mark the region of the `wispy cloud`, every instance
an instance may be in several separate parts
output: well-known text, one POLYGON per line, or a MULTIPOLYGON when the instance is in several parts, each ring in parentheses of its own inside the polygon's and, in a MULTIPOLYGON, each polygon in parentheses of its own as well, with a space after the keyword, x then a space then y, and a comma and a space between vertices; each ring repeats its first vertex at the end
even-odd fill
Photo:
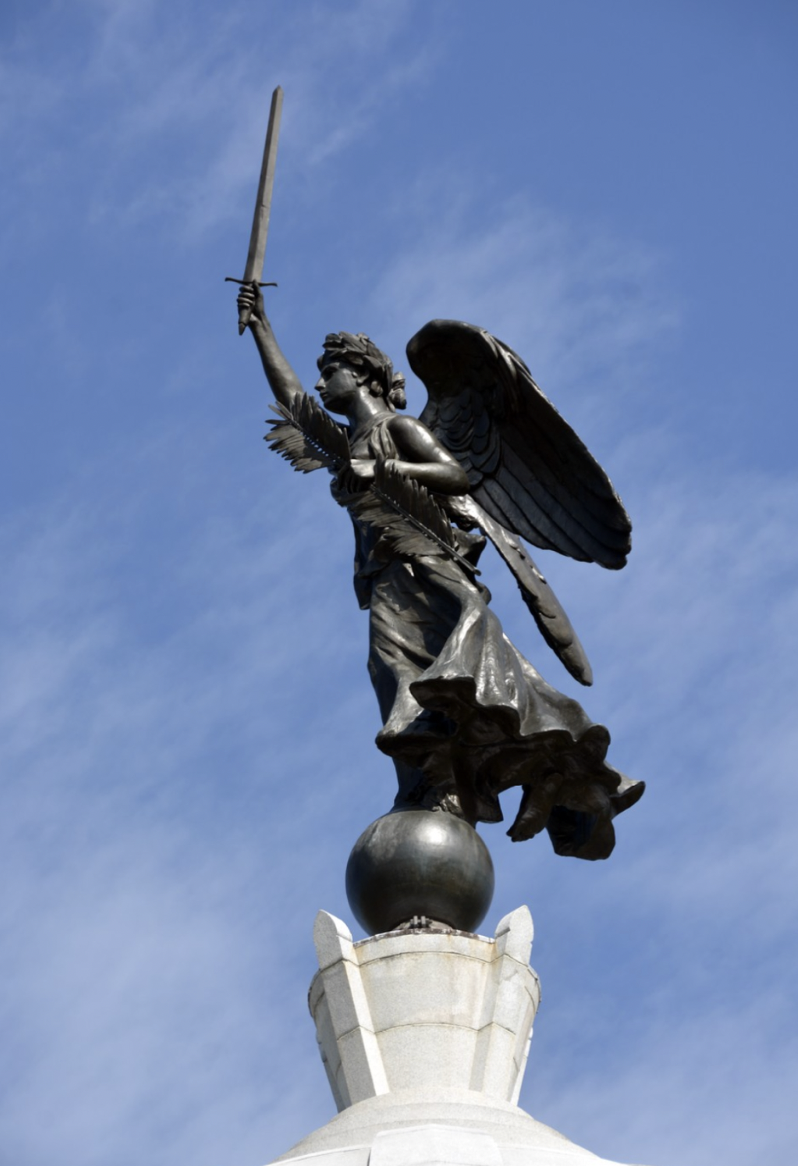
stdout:
MULTIPOLYGON (((296 723, 312 670, 346 666, 354 647, 331 633, 336 618, 315 575, 301 585, 306 546, 302 502, 292 512, 301 534, 279 529, 265 554, 250 538, 263 515, 186 530, 182 574, 160 580, 173 615, 154 637, 145 609, 130 608, 116 574, 131 570, 130 551, 107 537, 118 512, 86 506, 55 509, 50 526, 28 535, 16 528, 4 545, 5 653, 0 692, 4 765, 3 863, 6 892, 2 926, 7 951, 5 1032, 14 1054, 13 1079, 6 1082, 3 1145, 29 1163, 49 1157, 55 1130, 67 1161, 120 1161, 119 1133, 148 1117, 130 1150, 211 1162, 224 1148, 229 1129, 249 1127, 254 1161, 272 1136, 286 1144, 301 1134, 300 1106, 285 1119, 270 1109, 281 1071, 270 1049, 283 1031, 285 1002, 296 972, 292 957, 281 972, 271 966, 264 920, 292 911, 311 919, 315 908, 276 862, 286 846, 322 886, 325 845, 304 840, 337 818, 328 783, 345 791, 351 775, 338 775, 345 723, 361 719, 366 693, 305 709, 302 737, 278 737, 275 718, 296 723), (293 573, 296 601, 304 605, 301 637, 275 594, 287 570, 293 573), (304 826, 303 792, 282 784, 297 769, 305 771, 314 809, 304 826), (188 618, 175 620, 174 601, 189 579, 194 596, 188 618), (208 1112, 185 1127, 181 1114, 186 1090, 208 1112), (263 990, 262 978, 271 984, 253 1030, 251 1009, 263 990), (246 823, 254 808, 261 842, 254 846, 246 823), (56 1125, 39 1120, 45 1096, 56 1125), (325 744, 337 753, 333 764, 322 763, 325 744), (263 1129, 270 1113, 276 1132, 263 1129)), ((298 1026, 306 1027, 301 992, 287 1004, 298 1026)), ((317 523, 315 500, 304 505, 308 528, 317 523)), ((349 555, 332 555, 342 578, 349 555)), ((310 946, 302 925, 298 952, 310 946)), ((308 1026, 307 1054, 316 1058, 308 1026)))
POLYGON ((567 415, 569 405, 596 427, 616 426, 630 391, 650 376, 653 354, 678 327, 678 310, 664 296, 657 257, 633 241, 613 239, 600 228, 574 224, 521 196, 509 197, 490 180, 476 173, 458 177, 465 191, 442 174, 425 178, 395 209, 405 223, 404 245, 381 275, 374 292, 372 310, 389 333, 399 337, 433 317, 465 319, 487 328, 518 349, 543 387, 567 415))
MULTIPOLYGON (((376 7, 363 2, 337 6, 307 5, 299 28, 292 16, 278 9, 236 6, 200 15, 188 4, 177 4, 167 20, 155 4, 81 0, 68 14, 54 4, 26 14, 22 30, 0 72, 0 99, 8 112, 0 123, 7 142, 16 143, 15 174, 18 193, 46 180, 65 190, 83 175, 76 212, 84 217, 88 192, 91 223, 119 231, 157 221, 192 239, 225 220, 241 217, 243 205, 251 202, 272 87, 280 82, 289 91, 280 169, 313 175, 320 165, 364 136, 387 103, 430 74, 431 50, 418 45, 393 62, 390 49, 415 7, 410 1, 376 7), (38 46, 53 23, 62 30, 65 52, 45 63, 38 46), (73 115, 60 149, 53 146, 52 119, 73 115), (357 95, 353 103, 352 75, 357 76, 357 95), (18 94, 27 94, 20 109, 18 94)), ((16 201, 7 210, 20 214, 16 201)))

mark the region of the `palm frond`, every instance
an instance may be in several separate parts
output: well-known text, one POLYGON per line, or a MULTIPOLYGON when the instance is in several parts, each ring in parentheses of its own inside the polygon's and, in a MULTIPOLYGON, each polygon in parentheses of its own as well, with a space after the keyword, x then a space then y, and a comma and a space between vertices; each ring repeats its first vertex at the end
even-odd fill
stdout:
MULTIPOLYGON (((373 483, 361 493, 347 496, 344 504, 355 516, 378 531, 378 540, 390 555, 406 558, 425 555, 445 556, 453 559, 471 574, 479 574, 478 570, 458 552, 452 527, 446 513, 424 486, 383 462, 377 462, 373 483)), ((265 438, 271 448, 289 462, 296 470, 307 473, 324 467, 336 475, 349 464, 351 457, 347 434, 313 398, 303 393, 295 397, 290 408, 278 403, 272 407, 280 419, 274 423, 265 438)))
POLYGON ((445 511, 422 484, 405 476, 395 468, 384 463, 377 463, 374 481, 369 490, 346 503, 360 520, 379 530, 380 539, 391 554, 409 558, 426 555, 443 556, 454 559, 471 574, 479 574, 476 568, 457 551, 454 532, 445 511))
POLYGON ((290 409, 280 403, 271 407, 281 418, 272 424, 271 430, 264 438, 272 449, 292 464, 296 470, 306 473, 323 467, 335 473, 350 461, 350 453, 348 439, 343 427, 335 422, 324 409, 309 395, 302 393, 296 395, 290 409))

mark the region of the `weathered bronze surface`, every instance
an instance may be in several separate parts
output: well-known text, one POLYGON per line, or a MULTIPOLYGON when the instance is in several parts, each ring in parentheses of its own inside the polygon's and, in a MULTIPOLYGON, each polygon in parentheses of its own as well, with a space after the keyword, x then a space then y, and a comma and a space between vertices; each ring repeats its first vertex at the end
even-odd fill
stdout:
POLYGON ((527 367, 511 349, 480 328, 458 321, 434 320, 412 337, 407 349, 410 366, 428 388, 429 400, 419 419, 404 416, 404 381, 387 356, 362 334, 336 333, 325 338, 316 387, 324 407, 306 394, 275 340, 257 283, 242 286, 237 304, 254 337, 280 417, 266 440, 301 471, 328 470, 334 500, 350 512, 356 540, 355 587, 359 603, 370 614, 369 671, 384 721, 376 745, 394 761, 399 787, 395 805, 451 812, 470 824, 502 820, 499 796, 511 786, 523 787, 520 808, 508 834, 518 842, 547 828, 556 853, 590 859, 607 858, 614 845, 613 818, 637 801, 645 788, 607 764, 608 730, 589 721, 580 705, 550 686, 504 635, 476 566, 488 538, 515 575, 522 596, 549 646, 579 682, 591 684, 590 665, 564 611, 519 539, 615 570, 623 566, 630 548, 631 523, 606 474, 534 382, 527 367))

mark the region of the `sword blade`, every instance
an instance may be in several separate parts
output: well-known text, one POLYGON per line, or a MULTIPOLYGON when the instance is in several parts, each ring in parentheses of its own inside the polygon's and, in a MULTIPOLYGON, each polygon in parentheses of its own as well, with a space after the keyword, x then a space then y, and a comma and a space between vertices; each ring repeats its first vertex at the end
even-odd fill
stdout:
MULTIPOLYGON (((255 208, 243 283, 260 282, 263 271, 270 216, 283 97, 283 90, 279 85, 273 92, 255 208)), ((250 313, 249 309, 242 309, 239 315, 239 334, 243 333, 249 321, 250 313)))

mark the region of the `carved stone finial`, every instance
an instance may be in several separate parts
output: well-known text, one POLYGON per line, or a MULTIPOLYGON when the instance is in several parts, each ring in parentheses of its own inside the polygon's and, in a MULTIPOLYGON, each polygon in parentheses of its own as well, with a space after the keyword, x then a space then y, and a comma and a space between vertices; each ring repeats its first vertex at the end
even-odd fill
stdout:
POLYGON ((538 977, 528 965, 533 926, 528 908, 522 907, 503 918, 493 939, 453 932, 412 931, 382 935, 353 944, 346 925, 325 912, 319 912, 314 933, 321 967, 311 985, 309 1002, 325 1067, 339 1111, 367 1098, 409 1089, 426 1091, 431 1099, 448 1089, 468 1090, 502 1102, 517 1102, 540 994, 538 977))

